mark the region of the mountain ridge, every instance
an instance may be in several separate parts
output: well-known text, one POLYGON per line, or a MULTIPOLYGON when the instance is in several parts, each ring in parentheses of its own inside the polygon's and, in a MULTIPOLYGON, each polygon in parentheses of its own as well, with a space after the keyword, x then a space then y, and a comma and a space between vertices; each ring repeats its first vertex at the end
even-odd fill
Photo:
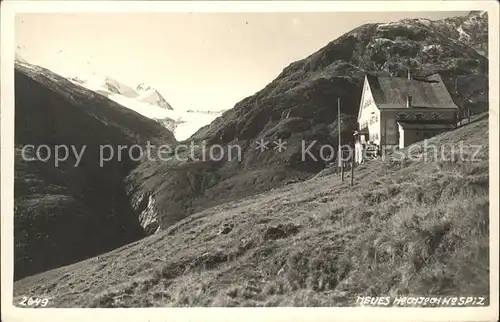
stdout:
POLYGON ((138 101, 153 105, 163 109, 172 110, 174 109, 157 90, 150 86, 144 83, 141 83, 135 86, 135 88, 117 80, 109 76, 101 76, 93 75, 88 77, 81 77, 77 76, 71 77, 66 77, 70 80, 89 89, 96 91, 105 96, 109 96, 111 94, 119 94, 129 98, 137 99, 138 101))

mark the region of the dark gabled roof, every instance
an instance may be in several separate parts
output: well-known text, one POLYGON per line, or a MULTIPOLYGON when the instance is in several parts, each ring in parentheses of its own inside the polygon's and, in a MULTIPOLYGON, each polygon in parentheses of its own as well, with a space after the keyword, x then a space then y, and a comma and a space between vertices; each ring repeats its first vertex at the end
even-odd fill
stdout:
POLYGON ((412 103, 411 106, 415 108, 458 108, 452 99, 439 74, 435 74, 424 79, 410 79, 398 77, 380 77, 369 75, 367 77, 374 100, 379 108, 402 107, 406 107, 407 97, 410 94, 412 103))

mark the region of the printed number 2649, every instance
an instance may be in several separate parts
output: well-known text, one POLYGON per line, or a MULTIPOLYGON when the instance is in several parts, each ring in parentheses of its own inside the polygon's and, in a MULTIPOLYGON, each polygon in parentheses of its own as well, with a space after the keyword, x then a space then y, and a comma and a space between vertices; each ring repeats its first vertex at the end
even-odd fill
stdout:
POLYGON ((21 301, 19 303, 20 305, 25 306, 39 306, 44 307, 48 304, 49 300, 48 298, 26 297, 22 297, 21 301))

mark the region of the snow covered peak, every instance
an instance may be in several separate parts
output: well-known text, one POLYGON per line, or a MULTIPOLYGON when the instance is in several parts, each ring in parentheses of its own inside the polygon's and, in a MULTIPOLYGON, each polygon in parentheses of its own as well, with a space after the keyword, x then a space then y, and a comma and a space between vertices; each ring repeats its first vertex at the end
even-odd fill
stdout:
POLYGON ((22 63, 28 63, 22 56, 17 53, 15 53, 15 61, 22 63))
POLYGON ((127 98, 131 98, 147 104, 169 110, 173 110, 172 106, 167 102, 159 92, 150 86, 143 83, 139 84, 135 88, 108 76, 94 75, 71 77, 67 78, 72 81, 108 97, 112 94, 118 94, 127 98))
POLYGON ((199 129, 208 124, 223 113, 221 111, 214 112, 208 111, 183 111, 173 110, 172 106, 168 103, 158 91, 152 87, 142 83, 134 87, 129 86, 111 77, 105 76, 89 75, 91 76, 66 77, 71 81, 106 97, 142 115, 158 122, 168 129, 173 132, 177 140, 181 141, 187 139, 199 129))
POLYGON ((171 110, 173 110, 172 106, 167 102, 159 92, 150 86, 145 84, 146 83, 142 83, 138 85, 137 84, 136 90, 140 97, 139 98, 140 101, 151 104, 156 105, 164 109, 171 110))
POLYGON ((90 75, 82 77, 68 77, 68 79, 74 82, 84 86, 94 91, 98 91, 102 94, 109 93, 119 94, 123 95, 127 97, 134 97, 138 96, 132 88, 114 79, 107 76, 93 75, 90 75))

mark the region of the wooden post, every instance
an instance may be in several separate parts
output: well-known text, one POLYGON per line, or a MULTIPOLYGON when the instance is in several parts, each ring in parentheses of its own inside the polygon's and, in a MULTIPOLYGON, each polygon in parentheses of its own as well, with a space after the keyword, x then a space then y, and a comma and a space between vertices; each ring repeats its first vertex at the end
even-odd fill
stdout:
POLYGON ((341 173, 342 177, 342 182, 343 180, 343 171, 341 153, 341 121, 340 110, 341 112, 340 103, 340 98, 338 98, 338 103, 337 101, 338 108, 338 112, 337 110, 338 116, 337 120, 338 134, 338 146, 337 163, 338 173, 341 173))
POLYGON ((341 180, 343 183, 344 179, 344 162, 342 159, 341 166, 341 180))
POLYGON ((353 138, 354 146, 352 155, 351 166, 351 186, 355 185, 354 184, 354 169, 355 165, 356 147, 356 138, 353 132, 353 138))

